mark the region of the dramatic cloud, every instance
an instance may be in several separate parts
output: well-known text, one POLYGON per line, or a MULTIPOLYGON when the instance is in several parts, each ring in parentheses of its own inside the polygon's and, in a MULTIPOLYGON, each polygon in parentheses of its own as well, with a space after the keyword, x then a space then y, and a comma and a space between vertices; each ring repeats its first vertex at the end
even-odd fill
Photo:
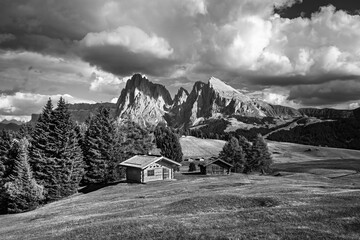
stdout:
POLYGON ((289 96, 289 100, 294 100, 306 105, 325 105, 336 104, 340 102, 344 102, 349 101, 358 100, 360 95, 360 82, 355 80, 346 81, 345 85, 343 81, 333 81, 322 84, 316 85, 307 85, 295 86, 291 88, 289 96))
POLYGON ((137 72, 145 74, 151 79, 167 86, 173 94, 178 86, 184 86, 190 90, 194 81, 205 81, 211 76, 215 76, 240 89, 246 88, 251 92, 263 92, 262 98, 272 103, 296 106, 304 105, 345 106, 358 103, 360 99, 357 83, 360 79, 360 18, 355 3, 351 12, 348 5, 343 11, 339 0, 326 1, 337 6, 319 4, 305 0, 229 0, 225 1, 211 0, 135 0, 131 1, 95 0, 70 0, 54 1, 32 0, 5 0, 0 2, 0 92, 8 97, 21 93, 46 95, 69 94, 77 98, 108 102, 120 94, 121 88, 125 85, 123 79, 137 72), (297 17, 285 18, 283 13, 306 6, 305 18, 297 10, 297 17))
POLYGON ((166 70, 175 62, 170 58, 174 50, 170 47, 168 42, 164 39, 153 34, 149 35, 140 29, 132 26, 123 26, 111 31, 105 31, 97 33, 88 33, 80 43, 82 49, 83 57, 85 60, 107 71, 121 75, 124 74, 130 74, 138 71, 157 75, 170 70, 166 70))

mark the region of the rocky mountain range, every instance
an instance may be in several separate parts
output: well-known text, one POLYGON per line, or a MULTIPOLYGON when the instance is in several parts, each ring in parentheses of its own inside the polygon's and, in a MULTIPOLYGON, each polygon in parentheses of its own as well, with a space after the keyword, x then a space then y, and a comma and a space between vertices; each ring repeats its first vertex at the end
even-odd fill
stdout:
POLYGON ((128 80, 126 86, 122 91, 117 103, 115 115, 118 119, 129 119, 144 125, 149 124, 153 125, 161 122, 165 122, 170 125, 176 127, 188 127, 198 124, 207 119, 221 118, 225 118, 233 116, 253 117, 257 118, 270 117, 286 119, 304 116, 328 119, 350 118, 354 116, 353 111, 349 110, 323 109, 308 108, 296 109, 289 107, 277 105, 272 105, 257 99, 253 99, 230 86, 217 78, 211 77, 207 83, 201 82, 196 82, 193 87, 190 93, 181 87, 173 99, 168 91, 164 86, 157 84, 151 82, 140 74, 135 74, 132 78, 128 80))
MULTIPOLYGON (((255 118, 259 118, 270 117, 280 119, 291 119, 301 117, 312 117, 325 120, 330 119, 341 119, 356 118, 360 119, 360 108, 353 111, 347 110, 307 108, 295 109, 290 107, 278 105, 273 105, 257 99, 253 99, 220 80, 213 77, 209 79, 207 83, 201 82, 196 82, 190 92, 181 87, 172 99, 168 90, 162 85, 154 83, 139 74, 135 74, 128 81, 121 93, 116 104, 112 103, 103 103, 89 104, 85 103, 69 104, 69 109, 74 120, 79 123, 85 122, 87 118, 95 113, 98 107, 103 106, 109 108, 114 117, 120 121, 126 119, 138 122, 142 125, 155 125, 160 122, 164 122, 173 127, 190 127, 199 124, 209 119, 226 119, 236 116, 255 118)), ((18 129, 20 126, 18 122, 10 121, 5 121, 1 123, 0 129, 18 129)), ((32 114, 31 123, 35 123, 40 114, 32 114)))

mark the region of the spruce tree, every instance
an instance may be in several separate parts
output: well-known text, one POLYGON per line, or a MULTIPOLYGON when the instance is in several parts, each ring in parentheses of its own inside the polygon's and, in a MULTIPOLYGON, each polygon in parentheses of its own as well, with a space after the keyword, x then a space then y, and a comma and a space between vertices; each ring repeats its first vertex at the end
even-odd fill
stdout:
POLYGON ((28 160, 28 154, 27 150, 28 146, 28 142, 24 137, 21 141, 14 140, 13 144, 11 148, 13 153, 17 153, 13 155, 14 165, 9 176, 7 178, 5 184, 0 187, 0 201, 2 206, 0 210, 4 213, 17 213, 31 210, 37 207, 39 203, 43 198, 43 187, 37 184, 34 178, 33 178, 31 169, 28 160))
POLYGON ((229 163, 233 165, 233 171, 236 172, 242 172, 242 170, 244 166, 244 158, 245 154, 244 154, 243 150, 239 144, 238 140, 234 137, 231 137, 229 141, 225 144, 222 150, 219 155, 219 159, 220 158, 229 163))
POLYGON ((181 146, 178 137, 173 131, 172 129, 162 126, 158 126, 155 130, 155 138, 157 147, 161 149, 161 155, 162 155, 177 162, 181 162, 182 160, 183 155, 181 146))
POLYGON ((41 114, 33 132, 30 151, 31 165, 34 171, 34 176, 37 181, 45 187, 47 201, 59 199, 70 195, 76 192, 83 173, 83 161, 82 152, 79 143, 79 139, 75 124, 72 120, 64 99, 61 97, 58 103, 56 109, 52 109, 51 99, 48 101, 41 114))
POLYGON ((13 164, 14 164, 12 160, 12 159, 9 158, 10 153, 11 153, 10 149, 11 145, 11 137, 8 131, 4 130, 3 129, 0 133, 0 185, 9 174, 9 169, 11 169, 13 164))
POLYGON ((30 163, 31 167, 32 167, 35 179, 40 183, 46 185, 45 182, 49 182, 49 178, 53 172, 52 167, 52 163, 50 160, 49 144, 51 143, 50 138, 50 125, 53 108, 52 102, 50 98, 49 98, 42 112, 39 117, 31 136, 30 141, 31 144, 29 149, 30 163))
POLYGON ((89 120, 83 143, 83 148, 84 160, 86 165, 85 170, 85 174, 83 180, 83 184, 100 183, 107 183, 115 180, 114 171, 116 168, 116 161, 114 153, 115 141, 116 139, 115 134, 116 132, 114 122, 110 115, 110 110, 101 106, 98 110, 96 115, 89 120))
POLYGON ((267 144, 261 134, 258 134, 256 138, 254 140, 253 145, 252 143, 251 155, 247 160, 245 166, 245 172, 258 171, 262 173, 269 172, 270 170, 270 166, 272 163, 272 159, 271 155, 267 146, 267 144))
POLYGON ((47 178, 48 182, 47 183, 48 199, 53 200, 59 199, 70 195, 76 192, 84 172, 84 166, 82 152, 79 143, 78 135, 76 131, 76 126, 72 119, 65 100, 61 96, 56 108, 52 111, 49 127, 50 130, 49 135, 49 140, 48 158, 52 164, 52 176, 47 178))

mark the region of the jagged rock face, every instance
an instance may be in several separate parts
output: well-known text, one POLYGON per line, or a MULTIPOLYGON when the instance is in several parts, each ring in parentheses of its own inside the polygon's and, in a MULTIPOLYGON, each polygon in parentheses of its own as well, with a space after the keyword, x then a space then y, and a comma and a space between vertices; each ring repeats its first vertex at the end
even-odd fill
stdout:
POLYGON ((196 82, 183 108, 176 117, 176 122, 182 125, 192 125, 206 118, 220 117, 226 115, 237 115, 257 117, 263 117, 267 115, 254 104, 253 100, 220 80, 212 77, 207 84, 200 82, 196 82))
POLYGON ((179 92, 175 95, 173 103, 173 107, 175 108, 180 106, 184 104, 186 101, 189 95, 188 91, 185 89, 181 87, 178 91, 179 92))
POLYGON ((155 125, 160 122, 166 122, 164 118, 166 112, 170 109, 172 104, 172 100, 170 94, 164 86, 157 84, 151 82, 139 74, 135 74, 127 83, 125 88, 122 91, 117 103, 116 110, 116 116, 119 120, 126 119, 136 122, 142 125, 146 125, 148 124, 155 125))
POLYGON ((314 117, 324 119, 334 119, 353 118, 354 116, 354 112, 351 110, 342 110, 326 108, 325 109, 307 108, 302 108, 298 111, 303 115, 309 117, 314 117))

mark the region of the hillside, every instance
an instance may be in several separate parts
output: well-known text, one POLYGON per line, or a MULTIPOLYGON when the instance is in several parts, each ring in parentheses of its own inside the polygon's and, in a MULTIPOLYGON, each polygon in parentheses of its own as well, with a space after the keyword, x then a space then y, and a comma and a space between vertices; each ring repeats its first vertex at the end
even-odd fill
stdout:
MULTIPOLYGON (((157 182, 146 184, 130 184, 123 182, 91 189, 83 189, 76 195, 47 205, 27 213, 0 216, 0 236, 1 240, 14 239, 163 239, 319 239, 360 239, 360 173, 360 151, 355 151, 324 148, 318 149, 324 156, 317 156, 315 147, 284 143, 269 142, 269 147, 274 154, 275 166, 282 173, 277 176, 267 176, 235 174, 217 177, 176 174, 177 181, 157 182), (298 165, 294 165, 295 160, 298 165)), ((196 139, 187 136, 181 140, 184 152, 194 153, 199 146, 203 152, 211 152, 213 148, 222 146, 222 141, 196 139), (191 149, 187 148, 191 143, 191 149)))
POLYGON ((194 158, 199 157, 207 157, 216 156, 219 154, 223 147, 225 143, 226 142, 221 140, 205 139, 201 139, 190 136, 186 136, 188 137, 181 137, 180 139, 180 143, 182 147, 184 158, 188 158, 190 157, 194 158))

